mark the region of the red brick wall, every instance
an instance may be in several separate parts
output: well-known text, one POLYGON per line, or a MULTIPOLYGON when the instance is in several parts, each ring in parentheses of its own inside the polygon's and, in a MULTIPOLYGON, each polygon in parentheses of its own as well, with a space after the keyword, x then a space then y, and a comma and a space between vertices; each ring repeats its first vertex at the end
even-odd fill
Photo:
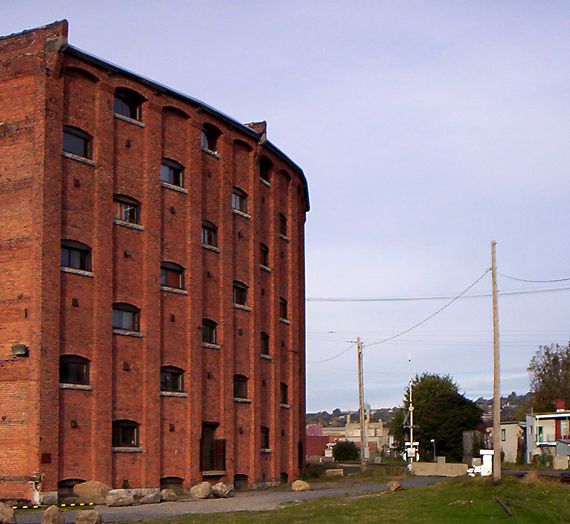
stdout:
MULTIPOLYGON (((226 440, 226 479, 232 481, 235 474, 247 474, 251 483, 278 480, 282 472, 293 478, 299 474, 299 442, 304 443, 304 226, 307 198, 301 176, 255 137, 194 105, 69 53, 56 53, 68 26, 64 23, 0 41, 0 62, 6 66, 0 81, 0 178, 0 275, 2 279, 0 346, 0 407, 0 451, 0 476, 45 473, 43 492, 57 489, 58 482, 68 479, 97 479, 119 487, 127 479, 131 487, 158 486, 162 477, 181 477, 187 486, 201 480, 199 440, 203 421, 220 423, 215 436, 226 440), (58 268, 61 237, 82 242, 92 247, 93 276, 64 273, 58 268), (59 357, 67 353, 89 358, 92 390, 59 390, 59 357), (93 136, 93 165, 61 156, 63 124, 77 126, 93 136), (111 332, 112 303, 126 302, 141 308, 141 337, 120 336, 111 332), (128 87, 143 96, 142 126, 113 117, 113 96, 116 87, 128 87), (111 452, 112 420, 130 419, 140 423, 140 453, 111 452), (113 224, 113 194, 127 195, 140 201, 143 231, 113 224), (185 268, 187 295, 160 291, 160 261, 176 262, 185 268), (185 398, 160 395, 159 376, 161 364, 185 369, 185 398), (184 165, 184 193, 160 186, 160 162, 165 156, 184 165), (205 122, 220 129, 219 159, 200 150, 200 130, 205 122), (201 247, 202 220, 214 222, 218 228, 219 253, 201 247), (201 347, 202 318, 217 321, 219 349, 201 347), (248 193, 249 218, 231 212, 231 195, 234 185, 248 193), (248 311, 234 307, 231 293, 234 279, 248 285, 248 311), (233 375, 247 375, 250 404, 234 402, 233 375), (270 187, 259 180, 259 160, 262 153, 273 162, 270 187), (271 273, 259 268, 259 242, 269 246, 271 273), (15 341, 30 345, 29 359, 12 358, 11 346, 15 341), (271 360, 260 358, 260 331, 269 333, 271 360), (271 454, 261 454, 261 425, 270 428, 271 454), (279 297, 288 299, 290 324, 279 322, 279 297), (279 237, 279 212, 288 217, 288 241, 279 237), (280 382, 289 385, 289 409, 280 407, 280 382), (39 464, 40 453, 50 453, 50 464, 39 464)), ((12 489, 0 481, 0 498, 12 489)))

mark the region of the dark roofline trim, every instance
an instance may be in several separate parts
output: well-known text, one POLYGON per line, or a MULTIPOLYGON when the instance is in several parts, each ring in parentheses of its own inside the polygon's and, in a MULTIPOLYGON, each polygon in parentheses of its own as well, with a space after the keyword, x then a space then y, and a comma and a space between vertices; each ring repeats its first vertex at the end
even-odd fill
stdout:
POLYGON ((282 151, 269 141, 259 144, 262 135, 231 117, 207 104, 195 98, 175 90, 155 81, 151 80, 119 66, 97 57, 68 44, 63 48, 61 52, 68 55, 77 57, 98 67, 121 74, 126 77, 141 83, 155 91, 162 92, 172 97, 197 107, 209 114, 223 121, 230 126, 256 140, 259 145, 266 148, 273 153, 292 168, 301 178, 305 192, 306 204, 306 211, 309 211, 310 207, 308 185, 307 180, 302 169, 282 151))

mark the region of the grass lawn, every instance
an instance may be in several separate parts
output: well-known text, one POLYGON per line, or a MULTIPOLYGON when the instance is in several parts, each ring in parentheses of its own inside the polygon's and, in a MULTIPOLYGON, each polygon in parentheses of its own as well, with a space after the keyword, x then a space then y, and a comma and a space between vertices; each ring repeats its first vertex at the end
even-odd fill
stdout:
POLYGON ((570 489, 567 485, 545 480, 527 481, 506 477, 499 486, 495 487, 490 479, 461 478, 441 482, 426 488, 417 488, 364 496, 324 499, 289 505, 282 509, 269 512, 240 512, 224 514, 187 516, 174 519, 170 518, 167 522, 180 524, 203 523, 270 523, 274 524, 297 522, 386 522, 401 523, 405 522, 437 524, 443 522, 471 523, 489 521, 510 521, 520 523, 547 523, 570 522, 570 489), (513 518, 509 517, 495 500, 498 495, 513 513, 513 518))

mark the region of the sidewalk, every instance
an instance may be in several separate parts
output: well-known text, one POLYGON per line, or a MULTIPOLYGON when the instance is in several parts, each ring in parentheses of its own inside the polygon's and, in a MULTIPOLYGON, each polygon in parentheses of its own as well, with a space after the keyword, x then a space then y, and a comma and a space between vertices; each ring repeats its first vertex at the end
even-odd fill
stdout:
MULTIPOLYGON (((187 514, 203 514, 222 513, 240 511, 267 511, 276 509, 281 505, 288 502, 298 502, 320 498, 346 496, 378 492, 387 490, 386 482, 321 488, 317 483, 311 491, 298 492, 275 490, 239 492, 234 498, 226 499, 215 499, 169 502, 158 504, 142 505, 119 508, 111 508, 104 506, 96 506, 95 509, 101 513, 105 522, 128 521, 140 521, 158 519, 166 519, 187 514)), ((402 487, 407 488, 426 486, 442 479, 429 477, 413 477, 400 480, 402 487)), ((17 524, 40 524, 43 512, 36 512, 24 513, 16 512, 17 524)), ((75 520, 75 511, 64 511, 66 524, 72 524, 75 520)))

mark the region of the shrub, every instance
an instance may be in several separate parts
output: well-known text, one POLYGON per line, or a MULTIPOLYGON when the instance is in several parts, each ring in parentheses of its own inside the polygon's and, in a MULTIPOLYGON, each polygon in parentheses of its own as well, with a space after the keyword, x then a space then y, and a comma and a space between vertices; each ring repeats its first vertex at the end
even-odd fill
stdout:
POLYGON ((326 464, 321 464, 307 463, 304 469, 302 476, 303 479, 315 479, 321 477, 326 469, 326 464))
POLYGON ((357 460, 359 457, 359 450, 353 442, 349 441, 338 441, 334 446, 332 451, 334 460, 337 461, 344 461, 357 460))

